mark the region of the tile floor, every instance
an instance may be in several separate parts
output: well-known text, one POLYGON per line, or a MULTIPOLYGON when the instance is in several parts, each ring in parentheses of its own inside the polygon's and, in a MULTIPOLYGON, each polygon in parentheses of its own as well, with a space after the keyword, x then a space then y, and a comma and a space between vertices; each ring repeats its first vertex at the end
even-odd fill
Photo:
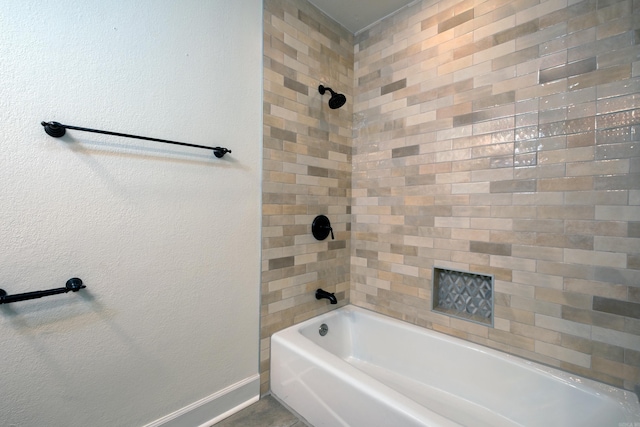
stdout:
POLYGON ((223 420, 215 425, 215 427, 309 427, 309 425, 288 410, 273 397, 270 394, 262 398, 257 402, 230 417, 223 420))

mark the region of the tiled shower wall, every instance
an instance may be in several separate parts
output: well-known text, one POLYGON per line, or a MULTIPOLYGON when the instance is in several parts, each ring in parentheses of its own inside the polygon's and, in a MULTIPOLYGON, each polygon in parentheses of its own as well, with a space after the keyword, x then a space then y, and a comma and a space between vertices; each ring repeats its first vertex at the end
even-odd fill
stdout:
POLYGON ((490 0, 421 1, 356 36, 351 267, 351 303, 631 390, 640 380, 640 61, 640 1, 490 0), (495 275, 495 328, 460 320, 430 311, 433 266, 495 275))
POLYGON ((303 0, 264 0, 264 150, 261 311, 261 373, 262 393, 268 391, 270 336, 276 331, 336 307, 329 305, 327 300, 317 301, 314 296, 317 287, 336 293, 340 306, 348 303, 350 272, 350 206, 353 87, 353 36, 303 0), (311 223, 317 214, 324 214, 330 219, 336 239, 319 241, 311 235, 311 223), (329 94, 321 96, 317 90, 321 83, 347 96, 349 102, 339 110, 330 110, 328 106, 329 94))
POLYGON ((335 307, 312 298, 318 286, 338 293, 340 305, 351 302, 392 316, 626 388, 640 383, 640 111, 636 107, 640 90, 638 2, 628 1, 426 1, 417 3, 354 38, 303 0, 265 0, 263 253, 261 359, 263 392, 268 391, 269 337, 273 332, 335 307), (495 328, 491 328, 430 312, 432 266, 496 275, 495 328), (337 240, 315 241, 310 233, 310 223, 318 213, 330 216, 337 240), (316 88, 322 82, 347 95, 347 106, 330 111, 316 88))

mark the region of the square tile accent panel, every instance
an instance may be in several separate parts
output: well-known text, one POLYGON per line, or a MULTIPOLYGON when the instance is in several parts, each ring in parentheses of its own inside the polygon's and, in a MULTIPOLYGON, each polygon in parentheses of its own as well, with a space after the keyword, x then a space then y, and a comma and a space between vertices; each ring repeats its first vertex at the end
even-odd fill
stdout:
POLYGON ((460 271, 439 268, 435 267, 433 282, 433 310, 444 314, 486 325, 493 326, 493 291, 494 277, 492 276, 460 271))

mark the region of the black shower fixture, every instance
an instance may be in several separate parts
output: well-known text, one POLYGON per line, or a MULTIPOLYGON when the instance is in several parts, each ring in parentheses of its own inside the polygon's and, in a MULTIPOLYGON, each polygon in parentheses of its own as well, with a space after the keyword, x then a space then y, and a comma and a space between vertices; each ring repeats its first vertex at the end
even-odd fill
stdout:
POLYGON ((334 92, 331 88, 320 85, 318 89, 320 94, 324 95, 325 91, 329 91, 331 93, 331 97, 328 103, 331 109, 337 109, 341 107, 346 103, 346 99, 345 95, 334 92))

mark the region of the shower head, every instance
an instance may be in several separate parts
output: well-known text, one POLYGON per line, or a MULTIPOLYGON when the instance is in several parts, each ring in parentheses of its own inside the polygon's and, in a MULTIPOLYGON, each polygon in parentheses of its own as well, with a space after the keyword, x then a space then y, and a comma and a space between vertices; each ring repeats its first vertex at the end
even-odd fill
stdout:
POLYGON ((345 95, 334 92, 331 88, 320 85, 318 89, 320 94, 324 95, 325 91, 329 91, 331 93, 331 97, 328 103, 331 109, 337 109, 341 107, 346 103, 346 99, 345 95))

